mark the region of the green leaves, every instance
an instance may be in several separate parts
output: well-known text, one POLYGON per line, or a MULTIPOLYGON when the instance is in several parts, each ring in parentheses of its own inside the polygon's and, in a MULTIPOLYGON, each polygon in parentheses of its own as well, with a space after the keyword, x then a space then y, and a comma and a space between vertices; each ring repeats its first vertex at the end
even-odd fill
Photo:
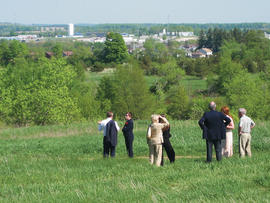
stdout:
POLYGON ((67 123, 79 118, 79 112, 76 99, 71 97, 70 90, 71 85, 76 75, 74 71, 61 60, 54 59, 51 61, 43 59, 36 64, 29 63, 22 68, 19 64, 11 65, 1 72, 0 95, 0 115, 5 122, 22 126, 31 124, 42 125, 56 123, 67 123))
POLYGON ((127 59, 128 55, 127 49, 124 41, 122 37, 119 33, 118 33, 111 32, 107 34, 106 39, 104 51, 104 58, 105 62, 109 63, 114 62, 112 63, 120 64, 124 62, 127 59))
POLYGON ((136 64, 120 65, 111 77, 104 77, 101 81, 99 85, 97 95, 97 99, 100 103, 100 108, 104 113, 107 111, 112 110, 117 116, 121 117, 128 111, 132 112, 134 118, 139 119, 148 118, 153 109, 154 99, 151 95, 148 89, 147 84, 144 77, 143 72, 136 64))

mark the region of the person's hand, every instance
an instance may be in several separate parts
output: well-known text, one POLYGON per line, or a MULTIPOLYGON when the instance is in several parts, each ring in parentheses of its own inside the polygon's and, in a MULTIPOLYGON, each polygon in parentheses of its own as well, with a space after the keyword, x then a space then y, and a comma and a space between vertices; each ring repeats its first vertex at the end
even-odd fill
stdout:
POLYGON ((98 124, 101 124, 102 121, 98 121, 98 124))

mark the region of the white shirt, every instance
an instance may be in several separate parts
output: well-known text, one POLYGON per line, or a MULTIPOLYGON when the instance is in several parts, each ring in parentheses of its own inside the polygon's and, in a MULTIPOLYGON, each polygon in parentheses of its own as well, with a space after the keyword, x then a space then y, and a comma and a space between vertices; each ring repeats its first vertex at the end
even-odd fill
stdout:
POLYGON ((252 119, 245 115, 244 115, 240 118, 239 127, 241 127, 241 132, 244 133, 250 133, 251 131, 251 126, 253 126, 254 128, 255 124, 255 123, 252 119))
MULTIPOLYGON (((98 127, 99 132, 100 131, 103 130, 103 135, 106 136, 106 126, 108 122, 112 120, 112 118, 108 118, 106 119, 101 121, 101 122, 98 127)), ((118 132, 120 129, 120 128, 117 123, 118 122, 114 121, 115 123, 115 125, 118 132)))

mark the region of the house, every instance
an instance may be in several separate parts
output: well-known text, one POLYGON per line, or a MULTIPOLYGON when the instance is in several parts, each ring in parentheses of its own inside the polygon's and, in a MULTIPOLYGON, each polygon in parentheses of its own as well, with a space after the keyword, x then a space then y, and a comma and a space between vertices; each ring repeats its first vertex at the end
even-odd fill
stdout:
POLYGON ((55 54, 52 52, 46 52, 45 55, 45 57, 51 59, 49 58, 53 58, 51 57, 55 54))
POLYGON ((209 57, 209 56, 213 55, 212 50, 211 50, 207 48, 203 48, 198 50, 203 54, 207 56, 205 57, 209 57))
POLYGON ((199 51, 194 52, 192 54, 192 58, 205 58, 206 56, 206 55, 199 51))
MULTIPOLYGON (((73 53, 72 51, 63 51, 62 56, 64 57, 68 57, 74 54, 73 53)), ((49 59, 53 57, 54 55, 54 53, 52 52, 45 52, 45 57, 49 59)))
POLYGON ((71 51, 63 51, 63 57, 68 57, 74 54, 73 53, 72 51, 71 51))

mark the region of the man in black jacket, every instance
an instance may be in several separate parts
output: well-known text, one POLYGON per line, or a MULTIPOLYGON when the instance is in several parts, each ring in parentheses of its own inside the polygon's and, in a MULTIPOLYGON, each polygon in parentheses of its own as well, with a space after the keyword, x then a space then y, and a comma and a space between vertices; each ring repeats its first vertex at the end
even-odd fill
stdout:
POLYGON ((104 134, 103 141, 103 154, 104 158, 109 157, 109 153, 111 157, 115 157, 115 151, 117 143, 117 135, 120 128, 119 127, 116 121, 113 120, 113 113, 111 112, 107 112, 107 119, 98 122, 99 126, 99 131, 103 130, 103 136, 104 134))
POLYGON ((225 114, 216 111, 216 106, 215 102, 211 101, 209 105, 210 112, 205 112, 203 116, 199 121, 200 126, 203 131, 203 139, 206 139, 207 153, 207 162, 211 162, 212 160, 212 147, 214 143, 216 153, 216 157, 217 161, 220 161, 222 156, 221 153, 221 140, 226 138, 225 137, 225 133, 226 127, 231 121, 228 117, 225 116, 225 114))
POLYGON ((125 116, 126 121, 124 126, 122 130, 125 140, 126 147, 127 151, 129 157, 132 158, 133 156, 133 142, 134 138, 133 131, 133 125, 132 114, 129 112, 127 112, 125 116))

